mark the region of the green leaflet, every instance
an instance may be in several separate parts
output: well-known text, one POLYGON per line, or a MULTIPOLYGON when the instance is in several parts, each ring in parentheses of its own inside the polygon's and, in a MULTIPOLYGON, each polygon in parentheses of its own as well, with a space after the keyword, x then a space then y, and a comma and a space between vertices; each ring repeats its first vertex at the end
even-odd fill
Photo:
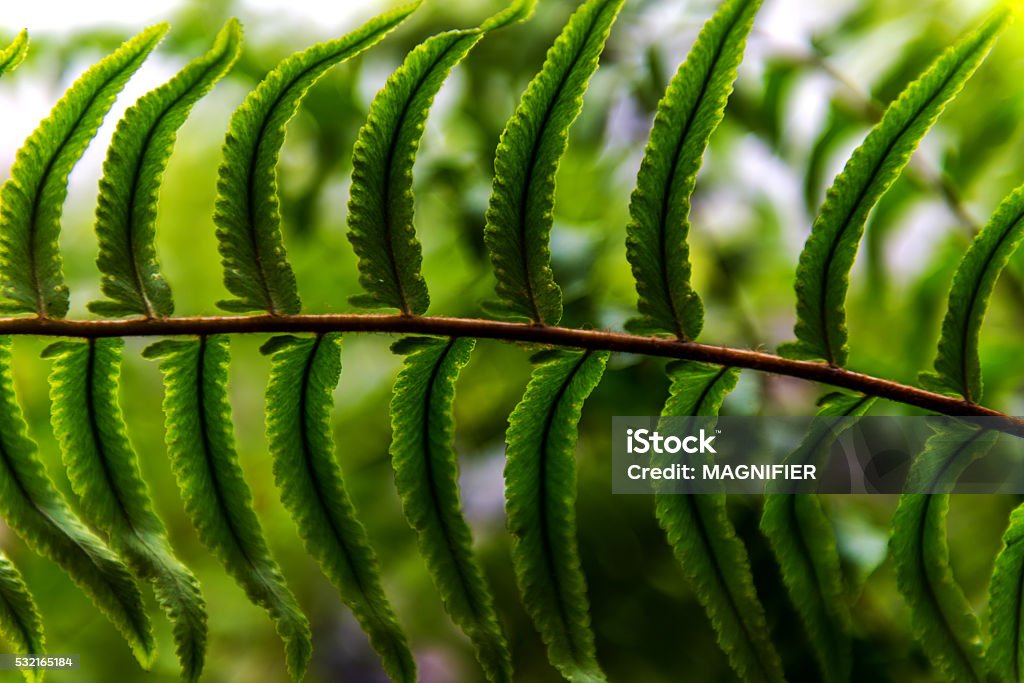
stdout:
POLYGON ((976 402, 981 400, 983 390, 978 345, 980 330, 997 279, 1024 238, 1024 185, 1010 194, 999 206, 988 223, 977 236, 958 266, 949 295, 949 302, 934 364, 936 373, 922 373, 921 380, 925 386, 936 391, 959 393, 966 401, 976 402))
MULTIPOLYGON (((778 562, 784 584, 800 617, 826 683, 850 682, 852 664, 851 619, 833 527, 815 494, 768 494, 765 498, 760 526, 778 562)), ((816 425, 785 462, 795 464, 819 464, 838 437, 851 423, 843 418, 864 415, 874 402, 872 398, 835 393, 824 398, 817 413, 818 418, 838 418, 816 425)))
POLYGON ((158 601, 172 623, 183 679, 190 681, 198 680, 204 664, 206 641, 206 610, 197 579, 174 555, 163 524, 154 511, 147 487, 142 478, 138 458, 128 439, 117 396, 123 339, 103 338, 79 342, 57 342, 46 349, 44 357, 55 359, 50 381, 52 426, 60 443, 70 482, 79 499, 82 513, 88 522, 107 533, 113 549, 124 558, 135 574, 152 582, 158 601))
POLYGON ((155 653, 153 636, 138 588, 120 559, 99 539, 89 531, 67 507, 63 498, 46 474, 35 444, 27 436, 27 426, 15 397, 11 369, 10 337, 0 337, 0 516, 33 551, 56 562, 85 593, 126 639, 139 663, 147 667, 152 663, 155 653))
POLYGON ((391 76, 372 102, 366 123, 360 130, 354 149, 348 220, 348 237, 358 257, 359 281, 368 294, 350 298, 354 305, 371 308, 392 306, 407 315, 422 315, 430 305, 427 287, 421 274, 422 248, 415 234, 412 169, 429 111, 435 96, 450 72, 489 31, 528 17, 533 11, 536 0, 521 0, 475 29, 450 31, 431 37, 408 54, 403 63, 391 76))
POLYGON ((602 681, 606 679, 597 662, 584 577, 580 567, 575 527, 576 469, 574 453, 583 403, 602 378, 608 353, 549 352, 535 369, 524 396, 509 418, 505 473, 507 526, 513 538, 512 559, 523 603, 548 649, 548 658, 566 679, 578 683, 602 681))
MULTIPOLYGON (((949 502, 948 493, 931 494, 903 494, 893 518, 890 551, 895 563, 898 587, 910 608, 914 633, 932 664, 952 683, 987 681, 981 656, 980 629, 977 619, 952 573, 947 540, 946 517, 949 502)), ((974 460, 986 453, 999 435, 994 432, 974 429, 966 425, 956 427, 949 425, 940 428, 929 438, 922 453, 913 462, 908 478, 908 490, 950 490, 960 473, 974 460), (965 442, 964 434, 972 434, 965 442)))
POLYGON ((17 68, 24 60, 28 53, 29 43, 27 30, 22 30, 11 44, 2 50, 0 50, 0 76, 17 68))
POLYGON ((582 99, 623 0, 587 0, 572 16, 548 52, 541 71, 531 82, 502 134, 496 151, 494 183, 486 218, 484 238, 497 278, 496 291, 500 301, 487 305, 490 311, 504 318, 525 319, 538 324, 557 324, 562 314, 561 290, 554 281, 550 263, 549 241, 553 220, 555 173, 568 144, 568 130, 582 109, 582 99))
MULTIPOLYGON (((0 631, 6 639, 11 652, 19 654, 45 654, 44 636, 40 615, 32 597, 18 570, 4 554, 0 551, 0 631)), ((30 683, 37 683, 43 680, 43 672, 39 670, 23 669, 23 677, 30 683)))
POLYGON ((468 361, 475 345, 474 339, 441 339, 407 338, 392 347, 396 352, 407 354, 403 368, 396 382, 391 405, 392 435, 391 452, 396 484, 408 522, 417 531, 420 550, 451 618, 470 638, 489 681, 513 681, 511 654, 494 609, 494 601, 481 570, 473 556, 471 531, 461 511, 458 483, 458 464, 454 445, 453 405, 456 379, 468 361))
MULTIPOLYGON (((724 494, 655 493, 656 515, 674 553, 717 633, 719 645, 728 656, 730 664, 742 680, 750 682, 779 682, 784 680, 781 662, 770 640, 764 611, 755 591, 749 557, 728 516, 724 494)), ((686 417, 691 423, 706 424, 695 416, 717 416, 726 395, 736 386, 739 370, 692 362, 678 362, 670 364, 668 371, 671 381, 670 395, 662 413, 663 422, 675 416, 686 417)))
POLYGON ((7 302, 0 304, 0 313, 34 313, 42 317, 64 318, 69 306, 69 293, 64 281, 58 242, 63 203, 66 196, 68 175, 86 149, 120 90, 156 46, 168 29, 167 24, 159 24, 140 33, 91 68, 75 82, 18 151, 9 179, 0 190, 0 295, 7 302))
POLYGON ((148 317, 164 317, 173 314, 173 303, 169 286, 160 271, 154 245, 158 195, 162 177, 175 142, 177 129, 185 122, 192 108, 232 66, 240 53, 242 36, 240 24, 233 18, 222 28, 209 52, 188 64, 173 79, 142 97, 119 121, 105 159, 96 215, 96 229, 99 245, 97 265, 102 274, 101 287, 108 300, 91 302, 88 307, 91 312, 107 315, 142 315, 148 317))
POLYGON ((376 556, 344 486, 341 470, 335 459, 330 417, 333 400, 332 393, 341 376, 340 334, 329 334, 314 338, 275 337, 264 346, 264 353, 272 353, 273 366, 266 394, 268 439, 274 462, 274 476, 284 504, 291 514, 308 551, 315 557, 369 636, 373 646, 381 656, 386 671, 394 681, 416 681, 415 663, 406 640, 381 585, 376 556))
POLYGON ((703 308, 700 298, 691 286, 688 242, 690 201, 705 150, 713 133, 722 119, 760 0, 727 0, 705 25, 685 62, 681 65, 660 102, 630 205, 631 221, 627 229, 627 256, 634 274, 642 319, 631 321, 630 328, 637 331, 672 334, 681 339, 695 340, 703 325, 703 308))
POLYGON ((160 366, 165 376, 164 410, 166 417, 166 439, 169 454, 188 514, 201 540, 217 557, 253 602, 267 610, 285 644, 288 669, 294 681, 303 678, 312 649, 309 625, 271 555, 253 507, 252 493, 244 479, 234 444, 227 390, 229 354, 227 337, 218 335, 191 340, 165 340, 148 347, 144 353, 147 358, 162 357, 160 366))
POLYGON ((798 340, 779 347, 780 352, 791 358, 822 359, 836 366, 845 366, 848 353, 845 319, 845 301, 850 272, 869 212, 902 171, 920 141, 984 59, 1009 17, 1009 12, 1004 6, 979 27, 969 33, 941 55, 924 74, 905 89, 853 154, 829 190, 800 258, 796 274, 797 320, 794 330, 798 340))
POLYGON ((297 314, 301 307, 294 274, 287 260, 282 238, 276 167, 287 123, 294 116, 308 89, 333 66, 350 58, 373 46, 411 14, 420 3, 416 2, 378 16, 345 37, 315 45, 280 62, 248 96, 232 117, 224 144, 218 178, 214 218, 227 289, 238 298, 217 303, 222 309, 235 312, 264 311, 274 315, 297 314))
POLYGON ((989 630, 991 641, 985 655, 986 665, 1000 683, 1020 683, 1024 678, 1024 653, 1022 631, 1024 620, 1024 547, 1024 506, 1020 506, 1012 512, 1009 525, 1003 537, 1003 548, 996 559, 989 590, 989 630))

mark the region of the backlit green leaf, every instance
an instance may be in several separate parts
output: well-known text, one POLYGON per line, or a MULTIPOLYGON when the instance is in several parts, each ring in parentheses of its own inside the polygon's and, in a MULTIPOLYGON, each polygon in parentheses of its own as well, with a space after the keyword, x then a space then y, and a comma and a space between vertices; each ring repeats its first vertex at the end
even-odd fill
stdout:
POLYGON ((355 31, 339 39, 318 44, 288 57, 276 66, 233 114, 224 144, 219 172, 214 220, 227 290, 239 298, 217 304, 228 311, 264 311, 275 315, 299 313, 301 306, 294 274, 287 260, 281 233, 281 221, 277 179, 277 161, 284 141, 286 124, 294 116, 308 89, 333 66, 354 56, 373 46, 411 14, 419 6, 417 2, 378 16, 355 31))
POLYGON ((243 476, 235 446, 227 392, 228 370, 228 344, 226 336, 211 336, 193 340, 166 340, 150 346, 144 354, 149 358, 162 357, 161 368, 165 376, 166 441, 170 458, 188 514, 201 540, 218 558, 253 603, 267 610, 285 644, 288 670, 296 682, 303 677, 309 662, 312 646, 309 625, 271 555, 254 509, 252 493, 243 476))
POLYGON ((907 87, 855 151, 829 190, 800 258, 796 276, 797 320, 794 330, 798 341, 781 346, 779 351, 791 358, 820 359, 837 366, 845 365, 848 354, 845 305, 850 273, 869 212, 903 170, 920 141, 984 59, 1009 18, 1009 11, 1004 7, 942 54, 922 76, 907 87))
POLYGON ((413 683, 416 679, 416 667, 407 642, 382 587, 376 556, 345 488, 340 467, 335 459, 330 417, 333 400, 332 393, 341 376, 340 334, 331 334, 314 338, 277 337, 264 347, 265 352, 272 353, 273 365, 266 395, 268 440, 274 461, 274 476, 284 504, 291 514, 307 549, 318 561, 370 638, 392 680, 413 683))
MULTIPOLYGON (((986 679, 978 620, 952 573, 947 538, 946 519, 949 503, 949 493, 926 494, 905 492, 893 517, 890 550, 895 562, 898 587, 911 610, 913 631, 928 658, 950 683, 984 683, 986 679)), ((949 491, 959 475, 969 464, 986 453, 999 435, 994 432, 948 423, 937 428, 913 463, 908 478, 908 490, 949 491)))
POLYGON ((409 351, 396 383, 391 406, 392 430, 391 453, 396 482, 407 520, 418 533, 419 547, 451 618, 470 638, 489 681, 513 681, 511 656, 494 608, 494 601, 480 568, 473 556, 471 531, 461 511, 458 483, 458 462, 453 444, 454 432, 453 406, 457 376, 468 361, 475 344, 473 339, 426 339, 409 351))
POLYGON ((631 322, 631 328, 639 332, 664 333, 691 340, 698 336, 703 324, 703 305, 690 283, 688 235, 691 198, 703 157, 711 136, 722 119, 760 0, 726 0, 704 27, 686 60, 680 67, 660 103, 630 204, 631 221, 627 229, 627 256, 634 274, 642 318, 631 322))
POLYGON ((509 418, 505 473, 507 525, 513 539, 512 558, 523 603, 547 647, 549 661, 568 679, 576 683, 588 683, 606 680, 596 658, 584 577, 580 567, 575 521, 576 481, 575 447, 583 403, 601 379, 609 354, 561 352, 550 355, 535 369, 524 396, 509 418))
MULTIPOLYGON (((719 643, 739 677, 746 682, 779 682, 784 680, 781 662, 771 642, 763 608, 755 590, 749 556, 727 515, 726 498, 723 494, 672 493, 661 490, 656 492, 656 515, 674 553, 716 631, 719 643)), ((692 362, 678 362, 669 366, 668 373, 672 382, 669 396, 662 413, 661 425, 673 424, 672 429, 658 428, 666 433, 691 432, 698 425, 705 429, 713 428, 713 420, 706 419, 717 415, 726 396, 736 386, 739 370, 692 362), (681 420, 695 426, 688 428, 677 423, 681 420)))
POLYGON ((58 342, 47 349, 45 356, 55 359, 50 381, 53 428, 60 442, 69 479, 78 498, 83 516, 93 525, 108 534, 112 548, 122 556, 136 575, 152 582, 158 601, 172 622, 183 679, 197 681, 203 669, 207 634, 205 606, 197 579, 174 555, 163 524, 156 514, 135 453, 128 439, 117 396, 123 339, 102 338, 79 342, 58 342))
POLYGON ((420 272, 422 249, 413 229, 414 199, 412 189, 412 170, 427 117, 435 96, 450 72, 489 31, 532 15, 536 0, 521 0, 475 29, 451 31, 433 36, 411 51, 373 100, 366 123, 360 131, 354 149, 348 220, 348 237, 358 257, 359 281, 368 294, 351 298, 353 304, 366 307, 394 307, 408 315, 422 315, 430 305, 427 286, 420 272))
POLYGON ((977 236, 958 267, 950 292, 948 306, 934 364, 935 372, 922 374, 921 380, 927 387, 937 391, 957 393, 969 401, 980 402, 982 395, 982 381, 978 345, 981 326, 997 280, 1024 237, 1024 187, 1019 187, 1001 203, 988 223, 977 236))
POLYGON ((108 150, 98 199, 96 229, 99 245, 97 264, 102 274, 101 288, 108 300, 90 302, 89 311, 107 315, 169 316, 174 312, 171 293, 157 262, 154 243, 158 196, 163 174, 175 143, 177 130, 185 122, 192 108, 232 66, 240 53, 242 36, 240 24, 232 18, 222 29, 209 52, 188 64, 171 80, 140 98, 119 122, 108 150))
POLYGON ((497 280, 496 290, 500 301, 487 307, 498 316, 543 324, 558 324, 562 313, 561 290, 554 281, 550 263, 549 241, 553 220, 555 173, 568 144, 568 130, 582 109, 582 100, 612 26, 623 4, 623 0, 587 0, 572 16, 548 53, 540 73, 531 81, 503 133, 496 152, 494 181, 486 221, 484 237, 497 280))
POLYGON ((159 24, 142 32, 91 68, 76 81, 18 151, 9 179, 0 190, 0 297, 7 302, 0 305, 0 311, 11 313, 34 313, 42 317, 64 318, 69 306, 69 295, 64 279, 58 242, 61 218, 69 174, 94 136, 117 95, 168 30, 167 24, 159 24))

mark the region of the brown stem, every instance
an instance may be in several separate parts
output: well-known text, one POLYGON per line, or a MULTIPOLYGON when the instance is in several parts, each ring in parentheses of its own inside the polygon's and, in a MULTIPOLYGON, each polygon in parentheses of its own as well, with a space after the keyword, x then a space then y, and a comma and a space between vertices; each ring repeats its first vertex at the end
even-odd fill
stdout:
POLYGON ((698 361, 789 376, 830 385, 952 416, 971 416, 1005 418, 1005 430, 1024 434, 1024 420, 1010 417, 993 409, 895 382, 816 362, 790 360, 765 352, 608 331, 588 330, 464 318, 366 314, 279 315, 189 317, 113 320, 61 320, 41 318, 0 318, 0 334, 75 337, 80 338, 265 333, 315 333, 338 332, 408 334, 483 338, 593 350, 620 352, 698 361))

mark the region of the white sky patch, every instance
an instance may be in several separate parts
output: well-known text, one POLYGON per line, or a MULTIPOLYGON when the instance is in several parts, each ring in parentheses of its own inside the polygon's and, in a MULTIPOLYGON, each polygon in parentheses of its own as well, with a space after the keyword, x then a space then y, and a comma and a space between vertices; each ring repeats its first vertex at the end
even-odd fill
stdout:
MULTIPOLYGON (((158 21, 166 20, 188 4, 183 0, 152 0, 145 2, 134 0, 44 0, 15 2, 7 0, 3 5, 0 27, 8 34, 27 26, 30 31, 66 33, 90 27, 122 26, 136 29, 158 21)), ((362 17, 388 9, 393 3, 382 0, 337 0, 331 3, 320 0, 246 0, 241 4, 239 13, 286 17, 291 21, 305 22, 319 26, 332 27, 345 25, 353 17, 362 17)))
POLYGON ((127 26, 136 28, 164 19, 183 5, 182 0, 141 2, 134 0, 91 0, 87 2, 63 0, 40 0, 36 1, 4 2, 2 21, 5 29, 29 28, 30 32, 58 32, 63 33, 88 27, 103 26, 127 26))

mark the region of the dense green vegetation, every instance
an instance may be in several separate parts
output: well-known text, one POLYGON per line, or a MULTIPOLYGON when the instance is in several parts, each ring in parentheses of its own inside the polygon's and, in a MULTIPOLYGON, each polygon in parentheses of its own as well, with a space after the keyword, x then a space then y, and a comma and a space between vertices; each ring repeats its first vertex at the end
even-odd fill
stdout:
MULTIPOLYGON (((81 653, 82 671, 47 673, 48 681, 168 680, 627 681, 1021 681, 1021 513, 1015 496, 612 496, 609 478, 611 416, 751 414, 1020 414, 1019 316, 1024 300, 1022 178, 1023 42, 1009 6, 867 1, 809 16, 786 15, 783 3, 580 2, 432 3, 370 8, 348 27, 301 26, 225 1, 193 4, 133 37, 106 29, 78 31, 70 41, 5 30, 0 66, 4 118, 32 83, 57 105, 11 139, 24 139, 0 194, 0 346, 0 630, 11 652, 81 653), (798 42, 777 37, 788 21, 798 42)), ((983 432, 953 452, 936 435, 910 470, 916 480, 963 468, 996 438, 983 432)))

